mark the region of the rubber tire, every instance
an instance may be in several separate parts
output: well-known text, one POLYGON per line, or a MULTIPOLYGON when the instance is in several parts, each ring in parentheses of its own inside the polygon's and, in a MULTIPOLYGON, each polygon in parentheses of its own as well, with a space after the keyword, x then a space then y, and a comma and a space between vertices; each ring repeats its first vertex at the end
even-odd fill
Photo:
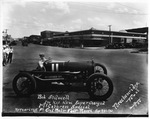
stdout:
MULTIPOLYGON (((107 70, 105 66, 101 64, 97 63, 96 62, 94 67, 97 66, 99 66, 103 68, 105 76, 106 74, 107 76, 107 70)), ((95 73, 96 73, 96 72, 95 71, 95 73)))
POLYGON ((89 78, 86 85, 87 87, 88 93, 91 99, 98 100, 102 101, 103 99, 103 101, 110 97, 113 91, 113 84, 110 78, 104 74, 96 73, 94 74, 92 74, 89 78), (91 82, 96 78, 98 77, 100 77, 104 78, 107 82, 109 86, 109 90, 108 91, 105 95, 101 96, 94 95, 94 93, 92 93, 90 88, 91 86, 91 82))
POLYGON ((26 97, 32 95, 36 90, 37 85, 35 79, 28 73, 19 73, 18 76, 17 74, 13 80, 13 83, 12 84, 14 92, 18 95, 16 96, 26 97), (32 84, 30 85, 32 85, 30 90, 31 91, 26 94, 23 94, 23 93, 19 91, 16 85, 18 80, 20 77, 26 77, 30 80, 32 84))

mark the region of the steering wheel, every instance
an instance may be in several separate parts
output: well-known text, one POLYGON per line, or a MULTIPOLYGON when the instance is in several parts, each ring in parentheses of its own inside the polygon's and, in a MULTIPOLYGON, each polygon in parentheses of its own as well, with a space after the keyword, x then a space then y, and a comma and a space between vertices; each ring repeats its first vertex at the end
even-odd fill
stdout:
POLYGON ((50 58, 46 60, 46 62, 45 60, 43 64, 46 64, 53 59, 50 58))

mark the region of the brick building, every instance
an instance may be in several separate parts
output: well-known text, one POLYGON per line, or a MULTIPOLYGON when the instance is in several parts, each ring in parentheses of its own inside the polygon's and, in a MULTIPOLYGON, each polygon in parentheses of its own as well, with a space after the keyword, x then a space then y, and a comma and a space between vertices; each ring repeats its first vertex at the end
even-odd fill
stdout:
POLYGON ((97 30, 92 28, 88 30, 77 31, 73 32, 69 32, 61 33, 53 35, 53 36, 49 42, 50 45, 64 46, 69 47, 81 46, 82 45, 87 47, 90 46, 94 46, 98 47, 100 46, 104 46, 110 43, 126 43, 136 41, 143 41, 147 39, 147 34, 143 33, 127 32, 108 31, 102 30, 97 30))
POLYGON ((53 36, 64 32, 52 31, 44 30, 46 31, 42 31, 41 34, 41 44, 49 45, 49 41, 53 38, 53 36))
POLYGON ((28 38, 28 42, 38 44, 41 42, 41 36, 39 35, 30 35, 28 38))

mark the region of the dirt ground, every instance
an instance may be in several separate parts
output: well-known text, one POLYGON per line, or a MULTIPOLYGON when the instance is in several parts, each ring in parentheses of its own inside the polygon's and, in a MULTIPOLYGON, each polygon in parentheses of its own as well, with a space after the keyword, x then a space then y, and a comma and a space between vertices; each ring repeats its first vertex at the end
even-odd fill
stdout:
POLYGON ((142 53, 130 53, 135 49, 112 49, 92 48, 94 49, 87 48, 83 49, 77 48, 64 48, 29 44, 28 48, 20 45, 14 46, 14 50, 13 61, 11 64, 7 64, 3 69, 3 113, 6 114, 12 113, 17 114, 21 113, 25 114, 34 113, 51 114, 55 113, 76 114, 80 113, 83 114, 116 114, 143 115, 147 115, 148 111, 148 66, 148 54, 142 53), (114 90, 111 96, 104 102, 88 100, 89 96, 82 85, 78 84, 71 87, 61 86, 55 86, 49 88, 52 90, 46 91, 40 91, 34 94, 30 97, 25 98, 17 97, 12 88, 12 81, 14 77, 18 74, 19 70, 31 70, 35 68, 39 59, 39 53, 45 53, 45 57, 51 57, 56 60, 66 61, 70 60, 71 61, 81 61, 90 60, 93 58, 95 62, 103 63, 107 68, 108 72, 108 76, 110 77, 112 81, 114 86, 114 90), (54 108, 44 111, 40 112, 41 105, 45 103, 45 101, 56 107, 51 107, 54 108), (68 96, 68 99, 62 100, 47 98, 51 96, 59 97, 68 96), (46 97, 40 100, 39 96, 46 97), (59 103, 59 106, 55 104, 53 103, 59 103), (81 106, 77 108, 73 106, 81 106), (86 104, 82 103, 86 101, 86 104), (66 103, 63 101, 67 101, 66 103))

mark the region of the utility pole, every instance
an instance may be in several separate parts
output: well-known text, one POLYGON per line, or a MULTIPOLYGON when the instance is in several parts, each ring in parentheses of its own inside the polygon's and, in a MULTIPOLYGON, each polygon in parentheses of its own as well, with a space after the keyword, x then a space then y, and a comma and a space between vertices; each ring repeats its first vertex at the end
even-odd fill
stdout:
POLYGON ((113 42, 111 40, 111 26, 113 25, 108 25, 109 29, 109 43, 113 42))
POLYGON ((7 33, 8 29, 4 29, 6 30, 5 34, 6 32, 6 44, 8 44, 7 37, 8 39, 8 34, 7 33))

